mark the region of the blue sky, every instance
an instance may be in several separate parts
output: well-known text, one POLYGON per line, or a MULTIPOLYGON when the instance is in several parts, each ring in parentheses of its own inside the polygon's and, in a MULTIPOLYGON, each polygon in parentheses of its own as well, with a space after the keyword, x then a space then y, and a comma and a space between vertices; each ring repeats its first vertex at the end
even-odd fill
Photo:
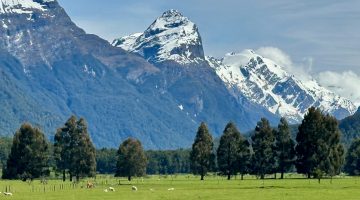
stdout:
MULTIPOLYGON (((351 74, 350 86, 356 80, 360 85, 360 0, 341 1, 337 0, 305 0, 301 1, 295 0, 253 0, 249 1, 241 0, 150 0, 140 0, 136 1, 124 0, 107 0, 103 1, 95 0, 58 0, 73 20, 89 33, 94 33, 108 40, 136 32, 142 32, 159 16, 165 11, 172 8, 180 11, 198 25, 203 41, 206 54, 221 58, 226 52, 239 51, 249 48, 257 50, 262 47, 273 47, 277 48, 290 57, 296 66, 318 78, 322 84, 333 88, 340 87, 347 87, 340 81, 351 74), (332 73, 333 77, 337 77, 339 83, 327 80, 328 73, 332 73)), ((360 99, 360 89, 357 93, 360 99)))

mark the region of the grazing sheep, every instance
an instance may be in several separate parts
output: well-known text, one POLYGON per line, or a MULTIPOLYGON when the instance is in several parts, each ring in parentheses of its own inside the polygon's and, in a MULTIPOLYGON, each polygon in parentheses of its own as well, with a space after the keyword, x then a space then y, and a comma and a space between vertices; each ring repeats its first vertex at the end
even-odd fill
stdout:
POLYGON ((168 191, 174 191, 176 189, 172 188, 169 188, 168 191))
POLYGON ((108 192, 108 189, 105 189, 104 192, 108 192))
POLYGON ((109 191, 114 192, 115 192, 115 188, 111 187, 109 187, 109 191))
POLYGON ((139 190, 138 189, 136 186, 132 186, 132 190, 135 191, 139 190))
POLYGON ((12 196, 13 194, 9 192, 4 192, 3 194, 7 196, 12 196))

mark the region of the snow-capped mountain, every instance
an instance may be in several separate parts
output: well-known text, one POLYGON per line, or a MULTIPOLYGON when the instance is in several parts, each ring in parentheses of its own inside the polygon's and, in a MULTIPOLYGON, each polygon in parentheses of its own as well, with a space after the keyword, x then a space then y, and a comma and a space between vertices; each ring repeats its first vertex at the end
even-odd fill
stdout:
POLYGON ((292 122, 296 123, 300 121, 306 112, 308 108, 312 106, 319 107, 324 111, 333 115, 341 119, 354 113, 357 109, 355 105, 349 100, 339 96, 325 88, 320 86, 315 80, 302 81, 293 75, 287 72, 284 68, 268 58, 265 58, 251 50, 244 50, 243 52, 237 53, 230 53, 220 60, 208 57, 207 59, 209 63, 215 70, 218 75, 227 85, 232 94, 236 96, 240 94, 245 96, 251 101, 265 107, 271 112, 278 115, 286 117, 292 122))
POLYGON ((136 33, 132 35, 119 38, 114 40, 112 44, 115 46, 120 47, 128 51, 138 53, 152 63, 156 63, 166 61, 174 61, 183 65, 187 65, 201 63, 205 61, 204 52, 202 46, 202 41, 196 25, 186 17, 176 10, 170 10, 163 13, 163 15, 158 18, 142 33, 136 33))
POLYGON ((0 0, 0 13, 27 14, 32 14, 33 12, 33 10, 42 10, 42 11, 46 10, 46 3, 54 2, 56 0, 39 0, 35 1, 29 0, 0 0))

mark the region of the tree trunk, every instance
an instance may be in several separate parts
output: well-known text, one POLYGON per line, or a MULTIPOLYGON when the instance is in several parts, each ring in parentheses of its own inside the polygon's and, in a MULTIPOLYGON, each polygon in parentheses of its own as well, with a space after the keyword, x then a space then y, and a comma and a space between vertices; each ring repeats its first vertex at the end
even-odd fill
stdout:
POLYGON ((318 178, 318 182, 320 185, 320 180, 322 179, 318 178))
POLYGON ((243 180, 244 174, 241 174, 241 180, 243 180))
POLYGON ((277 179, 277 173, 274 174, 274 179, 277 179))
POLYGON ((80 178, 80 176, 78 175, 76 175, 76 182, 79 182, 80 178))
POLYGON ((66 180, 66 172, 67 171, 63 170, 63 182, 67 181, 66 180))
POLYGON ((310 173, 307 174, 309 180, 311 177, 310 173))
POLYGON ((131 181, 131 176, 128 176, 128 181, 131 181))
POLYGON ((231 178, 230 172, 227 177, 227 180, 230 180, 231 178))
POLYGON ((264 179, 264 174, 261 174, 260 179, 264 179))
POLYGON ((201 180, 204 180, 204 176, 205 175, 201 174, 201 180))
POLYGON ((284 172, 281 172, 281 176, 280 179, 283 179, 284 177, 284 172))
POLYGON ((73 177, 71 173, 70 174, 70 177, 69 178, 71 183, 73 181, 73 177))

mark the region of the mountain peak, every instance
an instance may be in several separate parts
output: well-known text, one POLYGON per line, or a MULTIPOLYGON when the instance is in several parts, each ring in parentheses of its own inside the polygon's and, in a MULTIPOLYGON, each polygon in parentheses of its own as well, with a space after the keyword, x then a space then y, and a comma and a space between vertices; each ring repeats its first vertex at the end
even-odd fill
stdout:
POLYGON ((202 43, 201 37, 198 31, 196 24, 191 21, 177 10, 172 9, 165 12, 159 17, 141 34, 136 34, 129 36, 127 36, 114 40, 113 45, 124 49, 128 51, 138 53, 152 63, 158 63, 168 61, 172 61, 182 65, 189 65, 189 64, 205 62, 205 58, 202 43))
POLYGON ((162 17, 166 18, 173 17, 183 17, 182 13, 179 11, 175 9, 171 9, 167 11, 165 11, 162 15, 162 17))
POLYGON ((33 10, 37 10, 44 11, 46 10, 46 3, 56 2, 54 1, 56 0, 0 0, 0 14, 8 13, 23 14, 32 14, 33 10))

